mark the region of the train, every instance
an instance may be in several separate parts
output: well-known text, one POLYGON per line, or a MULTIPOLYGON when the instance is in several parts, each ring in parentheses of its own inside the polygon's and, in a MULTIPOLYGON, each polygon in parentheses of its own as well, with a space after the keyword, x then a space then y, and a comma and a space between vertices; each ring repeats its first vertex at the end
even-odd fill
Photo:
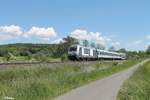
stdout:
POLYGON ((126 58, 126 54, 124 53, 114 52, 106 50, 97 49, 95 48, 82 46, 77 44, 73 44, 75 45, 71 45, 68 49, 68 58, 71 60, 98 60, 102 59, 113 60, 125 60, 126 58))

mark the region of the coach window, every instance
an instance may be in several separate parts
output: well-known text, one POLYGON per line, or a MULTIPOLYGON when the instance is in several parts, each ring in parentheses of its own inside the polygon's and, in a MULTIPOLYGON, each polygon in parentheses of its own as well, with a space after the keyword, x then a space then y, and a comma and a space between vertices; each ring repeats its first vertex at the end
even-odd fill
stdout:
POLYGON ((97 56, 97 51, 95 50, 93 50, 93 56, 97 56))
POLYGON ((101 52, 99 52, 99 55, 101 55, 101 52))
POLYGON ((105 55, 105 53, 103 52, 101 52, 101 55, 105 55))
POLYGON ((84 54, 89 54, 90 52, 90 50, 86 48, 84 48, 84 54))

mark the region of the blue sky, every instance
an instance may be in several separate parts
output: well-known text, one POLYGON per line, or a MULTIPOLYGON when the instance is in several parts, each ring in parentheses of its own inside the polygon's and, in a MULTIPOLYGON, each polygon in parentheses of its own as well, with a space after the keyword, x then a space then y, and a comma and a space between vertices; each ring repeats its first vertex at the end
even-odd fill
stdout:
POLYGON ((0 0, 0 44, 15 43, 21 42, 42 43, 51 43, 55 41, 60 40, 61 38, 71 34, 81 35, 83 38, 85 34, 82 35, 82 32, 87 32, 87 34, 96 34, 97 31, 99 35, 93 39, 100 37, 102 42, 105 42, 106 47, 113 45, 119 48, 123 47, 132 50, 144 50, 150 42, 150 12, 149 14, 150 8, 150 0, 0 0), (78 31, 78 34, 74 33, 78 31), (16 29, 15 31, 11 29, 16 29), (16 31, 16 30, 20 30, 21 31, 16 31), (18 33, 16 34, 12 32, 18 33), (44 34, 44 32, 48 34, 44 34))

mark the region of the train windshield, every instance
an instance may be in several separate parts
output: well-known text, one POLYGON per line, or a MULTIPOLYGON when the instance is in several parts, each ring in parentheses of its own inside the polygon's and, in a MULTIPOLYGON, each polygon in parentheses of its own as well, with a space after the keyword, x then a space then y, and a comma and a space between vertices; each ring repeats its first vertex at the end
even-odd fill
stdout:
POLYGON ((69 51, 76 51, 77 49, 77 47, 70 47, 69 51))

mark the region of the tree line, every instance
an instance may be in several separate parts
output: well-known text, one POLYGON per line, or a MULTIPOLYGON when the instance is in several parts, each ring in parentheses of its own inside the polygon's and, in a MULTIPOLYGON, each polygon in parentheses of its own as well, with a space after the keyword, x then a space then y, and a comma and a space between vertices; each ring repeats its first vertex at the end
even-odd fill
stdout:
POLYGON ((68 37, 63 38, 63 41, 65 42, 61 42, 58 44, 40 44, 24 43, 8 44, 4 45, 0 45, 0 57, 3 57, 7 59, 5 60, 8 60, 13 57, 14 57, 15 60, 15 57, 21 57, 19 56, 26 57, 28 59, 34 58, 38 60, 39 60, 43 57, 45 59, 49 57, 50 58, 57 58, 62 57, 62 56, 67 54, 68 48, 69 46, 75 42, 75 39, 71 37, 68 36, 68 37))
MULTIPOLYGON (((9 60, 12 57, 20 57, 18 56, 26 57, 28 59, 34 58, 38 60, 40 60, 42 57, 43 59, 44 60, 49 57, 50 58, 59 58, 67 55, 68 49, 69 46, 75 43, 77 43, 77 40, 71 37, 67 36, 68 37, 63 38, 63 42, 61 42, 58 44, 40 44, 24 43, 9 44, 5 45, 0 45, 0 57, 3 57, 7 59, 5 60, 9 60)), ((128 57, 139 56, 139 57, 143 56, 150 55, 150 45, 147 50, 148 51, 128 51, 124 48, 122 48, 118 50, 115 49, 115 47, 110 47, 109 49, 110 51, 114 51, 119 52, 126 53, 128 57)), ((99 45, 100 50, 101 49, 105 49, 105 47, 99 45)), ((83 41, 85 42, 85 46, 89 44, 88 43, 87 41, 83 41)), ((96 45, 92 43, 93 48, 96 45)))

